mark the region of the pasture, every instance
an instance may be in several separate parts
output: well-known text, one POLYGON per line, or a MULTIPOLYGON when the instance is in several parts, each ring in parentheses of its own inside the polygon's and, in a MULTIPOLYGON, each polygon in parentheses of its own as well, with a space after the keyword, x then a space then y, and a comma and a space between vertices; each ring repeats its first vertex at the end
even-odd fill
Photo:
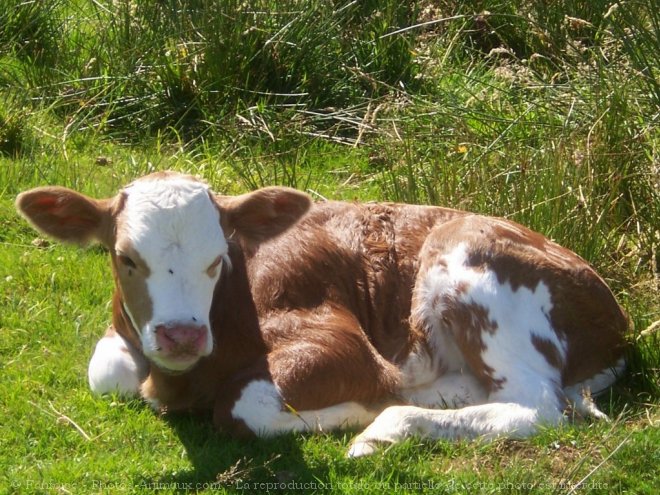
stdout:
POLYGON ((314 0, 207 1, 55 0, 30 2, 7 0, 0 18, 0 493, 257 493, 656 493, 660 472, 660 333, 660 131, 660 14, 653 0, 533 3, 512 0, 473 2, 324 1, 314 0), (218 193, 235 194, 266 185, 283 184, 306 191, 317 199, 382 200, 441 205, 506 217, 524 224, 582 255, 604 277, 631 319, 629 369, 614 388, 596 401, 612 422, 573 421, 528 440, 458 443, 409 441, 360 460, 344 457, 353 432, 312 435, 293 434, 266 440, 236 441, 215 430, 205 418, 159 417, 140 401, 92 397, 87 386, 87 365, 95 344, 109 323, 112 280, 107 255, 98 246, 83 250, 43 240, 16 214, 13 203, 20 190, 55 183, 98 197, 110 196, 135 177, 167 168, 202 176, 218 193))

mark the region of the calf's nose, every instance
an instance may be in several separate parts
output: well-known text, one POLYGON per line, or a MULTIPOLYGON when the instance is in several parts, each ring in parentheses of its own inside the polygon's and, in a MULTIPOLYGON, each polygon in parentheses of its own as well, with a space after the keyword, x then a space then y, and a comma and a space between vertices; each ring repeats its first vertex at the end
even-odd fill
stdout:
POLYGON ((168 354, 178 354, 182 353, 189 354, 199 354, 206 345, 208 330, 206 326, 177 324, 167 325, 166 323, 155 326, 156 338, 160 350, 168 354))

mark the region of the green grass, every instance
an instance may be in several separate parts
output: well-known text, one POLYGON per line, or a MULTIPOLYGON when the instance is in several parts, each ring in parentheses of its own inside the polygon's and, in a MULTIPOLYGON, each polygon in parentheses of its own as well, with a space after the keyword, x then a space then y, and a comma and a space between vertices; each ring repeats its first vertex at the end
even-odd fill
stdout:
POLYGON ((307 493, 656 493, 660 461, 660 343, 655 323, 660 319, 660 147, 659 14, 652 0, 637 0, 612 6, 609 1, 520 2, 516 0, 469 2, 367 2, 268 0, 251 3, 172 0, 168 2, 49 0, 36 3, 9 0, 0 15, 0 493, 184 493, 189 491, 307 493), (492 444, 409 441, 366 459, 350 460, 343 457, 354 432, 287 436, 269 440, 235 441, 216 431, 205 418, 158 418, 142 402, 90 396, 85 371, 94 346, 109 322, 112 282, 107 257, 98 247, 86 251, 44 242, 14 213, 13 200, 20 191, 39 185, 61 184, 95 196, 108 196, 134 177, 169 168, 203 176, 217 191, 232 194, 274 183, 297 187, 320 199, 385 200, 438 204, 509 217, 546 234, 582 255, 602 273, 631 318, 629 372, 598 405, 614 419, 610 424, 577 421, 525 441, 497 441, 492 444))

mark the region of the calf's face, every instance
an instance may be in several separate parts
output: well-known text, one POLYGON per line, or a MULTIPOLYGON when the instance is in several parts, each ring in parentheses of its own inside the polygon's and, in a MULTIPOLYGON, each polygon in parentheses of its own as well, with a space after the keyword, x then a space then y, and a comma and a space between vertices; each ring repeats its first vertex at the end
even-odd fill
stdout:
POLYGON ((144 355, 164 370, 183 371, 195 364, 199 358, 210 354, 214 348, 209 318, 214 288, 227 255, 228 247, 220 223, 220 213, 205 184, 187 179, 139 180, 124 190, 123 208, 115 217, 115 239, 111 250, 118 287, 122 294, 123 308, 139 335, 144 355))
POLYGON ((246 245, 257 243, 280 233, 296 221, 310 207, 307 195, 286 188, 270 188, 233 198, 214 197, 206 185, 189 177, 169 173, 149 176, 134 182, 112 199, 96 200, 65 188, 55 187, 38 188, 18 195, 17 204, 18 211, 41 231, 64 242, 84 243, 95 240, 104 244, 111 254, 115 279, 124 311, 138 337, 143 354, 161 369, 173 372, 182 372, 194 366, 199 359, 212 353, 214 342, 210 321, 210 314, 214 291, 224 264, 229 264, 228 247, 222 225, 241 238, 246 245))

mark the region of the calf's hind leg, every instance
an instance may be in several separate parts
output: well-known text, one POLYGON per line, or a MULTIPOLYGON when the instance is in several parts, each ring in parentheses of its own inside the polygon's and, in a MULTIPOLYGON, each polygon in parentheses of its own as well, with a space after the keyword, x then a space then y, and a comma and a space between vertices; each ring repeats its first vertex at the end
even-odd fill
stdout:
POLYGON ((443 246, 440 229, 419 257, 423 258, 415 291, 413 314, 417 322, 425 331, 441 362, 455 371, 466 367, 482 385, 485 396, 479 398, 485 403, 456 409, 426 409, 410 406, 388 408, 356 439, 348 454, 354 457, 371 454, 378 442, 397 442, 411 436, 419 436, 424 438, 456 440, 466 438, 525 437, 533 434, 540 424, 555 425, 562 421, 565 402, 561 387, 561 366, 565 359, 564 343, 557 334, 548 315, 554 306, 549 287, 541 280, 533 286, 513 286, 505 280, 500 280, 487 262, 477 266, 466 242, 455 246, 443 246), (446 349, 452 349, 451 355, 443 354, 446 349), (448 342, 453 345, 437 345, 448 342))
MULTIPOLYGON (((516 399, 509 393, 515 390, 516 394, 522 390, 519 383, 504 388, 490 397, 491 403, 465 407, 458 409, 428 409, 412 406, 393 406, 386 409, 354 440, 348 453, 349 457, 358 457, 372 454, 380 443, 396 443, 413 436, 434 440, 438 439, 453 440, 481 438, 489 440, 499 437, 524 438, 533 434, 540 425, 555 426, 563 420, 563 406, 555 393, 556 387, 554 381, 537 376, 538 380, 534 389, 525 390, 521 398, 516 399)), ((530 369, 525 383, 531 385, 534 381, 531 376, 533 373, 530 369)))

